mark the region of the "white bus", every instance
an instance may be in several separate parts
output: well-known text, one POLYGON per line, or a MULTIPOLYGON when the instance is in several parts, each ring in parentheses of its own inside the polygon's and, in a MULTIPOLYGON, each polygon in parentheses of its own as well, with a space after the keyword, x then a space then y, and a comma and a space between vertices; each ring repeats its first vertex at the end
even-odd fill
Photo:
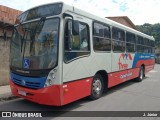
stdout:
POLYGON ((61 106, 85 97, 88 96, 93 100, 101 97, 102 93, 106 92, 109 88, 134 78, 138 81, 142 81, 146 73, 154 68, 155 61, 154 58, 154 38, 152 37, 110 20, 106 18, 101 18, 61 2, 57 2, 55 3, 47 4, 32 8, 24 12, 17 18, 11 43, 10 66, 10 84, 12 93, 15 95, 40 104, 57 106, 61 106))

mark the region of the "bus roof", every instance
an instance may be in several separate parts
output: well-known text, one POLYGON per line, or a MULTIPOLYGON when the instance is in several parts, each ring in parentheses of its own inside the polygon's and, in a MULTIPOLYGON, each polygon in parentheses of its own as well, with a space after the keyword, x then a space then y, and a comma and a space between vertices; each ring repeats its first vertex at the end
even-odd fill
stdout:
POLYGON ((150 36, 141 32, 136 30, 124 25, 114 21, 107 18, 103 18, 92 14, 84 11, 80 9, 76 8, 73 6, 69 5, 65 3, 64 4, 65 8, 66 6, 66 10, 70 11, 72 9, 71 13, 72 12, 73 12, 80 15, 91 19, 97 21, 101 22, 105 24, 111 25, 111 26, 119 28, 124 30, 138 35, 149 39, 151 40, 155 40, 153 36, 150 36))
MULTIPOLYGON (((88 18, 93 20, 101 22, 105 24, 111 25, 111 26, 119 28, 132 33, 136 34, 145 38, 147 38, 151 40, 155 40, 153 36, 150 36, 141 32, 131 28, 127 26, 126 26, 114 21, 107 18, 103 18, 92 14, 80 9, 75 7, 72 5, 70 5, 64 2, 60 1, 59 2, 49 3, 37 6, 34 7, 27 10, 26 11, 30 10, 34 8, 46 5, 57 3, 61 3, 63 4, 63 8, 64 10, 62 11, 66 12, 64 11, 69 11, 77 14, 88 18)), ((23 14, 25 11, 22 13, 23 14)))

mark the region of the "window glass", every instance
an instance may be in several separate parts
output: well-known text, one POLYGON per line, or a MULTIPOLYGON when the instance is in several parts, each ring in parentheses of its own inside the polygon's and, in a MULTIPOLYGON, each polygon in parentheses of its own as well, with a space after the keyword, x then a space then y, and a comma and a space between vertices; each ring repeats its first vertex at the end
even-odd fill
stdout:
POLYGON ((112 38, 116 40, 126 41, 125 40, 125 32, 124 31, 114 27, 112 29, 112 38))
POLYGON ((97 36, 103 37, 104 35, 104 29, 103 25, 95 22, 94 25, 94 35, 97 36))
POLYGON ((90 53, 89 40, 89 26, 87 24, 80 22, 79 23, 79 34, 77 35, 72 35, 72 21, 70 20, 69 19, 66 23, 65 33, 64 46, 65 50, 64 59, 66 62, 76 58, 84 55, 88 55, 90 53))
POLYGON ((149 43, 149 39, 145 38, 144 39, 144 45, 149 46, 150 46, 149 43))
POLYGON ((62 3, 56 3, 58 4, 53 4, 45 5, 31 9, 23 13, 17 18, 16 23, 22 22, 33 19, 44 17, 56 15, 60 14, 62 10, 62 3))
POLYGON ((46 20, 42 22, 38 20, 38 21, 31 22, 15 26, 13 38, 11 44, 11 57, 10 55, 11 65, 13 67, 22 68, 35 70, 42 69, 50 69, 56 66, 57 62, 58 51, 59 33, 59 19, 57 18, 47 19, 46 20), (25 62, 26 58, 29 63, 26 67, 25 65, 25 62))
POLYGON ((151 46, 152 46, 152 41, 150 39, 148 45, 151 46))
POLYGON ((138 36, 137 43, 138 44, 140 44, 144 45, 144 41, 143 37, 138 36))
POLYGON ((136 38, 134 34, 127 32, 126 35, 126 41, 128 42, 135 43, 136 42, 136 38))
POLYGON ((94 22, 93 27, 94 28, 93 35, 93 47, 95 51, 110 51, 111 49, 111 45, 110 32, 110 28, 109 26, 94 22))
POLYGON ((79 24, 79 29, 80 33, 79 37, 80 35, 80 50, 87 51, 89 50, 89 33, 88 32, 89 30, 86 24, 79 24))
POLYGON ((111 37, 110 34, 110 27, 108 26, 104 26, 104 37, 106 38, 110 38, 111 37))
POLYGON ((124 52, 125 50, 125 42, 124 42, 113 40, 112 43, 112 47, 113 51, 118 52, 124 52))
POLYGON ((150 42, 150 46, 155 47, 155 42, 151 40, 150 42))
POLYGON ((155 48, 153 46, 151 49, 151 53, 155 53, 155 48))
POLYGON ((127 43, 126 44, 126 52, 135 52, 135 44, 127 43))
POLYGON ((102 38, 94 37, 94 50, 97 51, 110 51, 111 49, 111 40, 102 38))
POLYGON ((144 53, 150 53, 150 47, 146 46, 144 46, 144 53))
POLYGON ((138 45, 137 46, 137 52, 139 53, 143 53, 144 51, 144 46, 138 45))

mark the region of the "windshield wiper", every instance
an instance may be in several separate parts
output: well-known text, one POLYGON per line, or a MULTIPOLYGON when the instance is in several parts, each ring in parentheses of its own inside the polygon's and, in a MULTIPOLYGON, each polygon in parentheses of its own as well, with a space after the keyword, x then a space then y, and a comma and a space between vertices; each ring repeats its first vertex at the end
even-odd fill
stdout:
MULTIPOLYGON (((17 27, 21 27, 22 26, 21 22, 18 26, 13 26, 15 25, 12 26, 13 34, 15 34, 15 36, 19 35, 20 37, 19 31, 18 33, 17 27)), ((22 53, 22 51, 23 42, 25 35, 26 31, 26 29, 24 33, 21 37, 23 38, 19 38, 21 41, 21 47, 20 45, 21 49, 20 47, 22 53)), ((14 40, 15 38, 14 39, 12 35, 11 43, 13 42, 13 38, 14 40)), ((16 43, 15 42, 15 44, 16 44, 16 43)))
POLYGON ((17 29, 13 24, 12 29, 13 32, 12 35, 11 44, 13 41, 13 33, 14 35, 16 31, 18 34, 18 30, 17 29))
MULTIPOLYGON (((25 29, 23 36, 21 40, 21 51, 22 53, 22 49, 25 38, 27 32, 25 31, 27 31, 24 27, 24 31, 25 29)), ((25 46, 24 44, 23 52, 24 54, 25 46)), ((26 41, 25 42, 26 44, 26 41)))
POLYGON ((31 53, 35 39, 36 33, 38 29, 38 28, 43 26, 46 19, 46 17, 41 17, 40 21, 38 22, 30 37, 31 39, 30 52, 31 53))

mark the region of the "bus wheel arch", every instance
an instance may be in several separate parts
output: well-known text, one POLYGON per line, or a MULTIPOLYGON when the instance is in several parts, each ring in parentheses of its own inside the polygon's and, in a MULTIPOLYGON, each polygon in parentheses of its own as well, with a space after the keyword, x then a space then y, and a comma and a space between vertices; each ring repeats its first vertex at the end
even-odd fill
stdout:
POLYGON ((95 74, 100 74, 102 76, 103 80, 104 87, 103 92, 104 93, 106 93, 108 89, 108 74, 105 70, 101 70, 99 71, 95 74))
POLYGON ((143 64, 140 66, 143 67, 143 71, 144 71, 143 77, 145 77, 145 65, 143 64))
POLYGON ((106 71, 105 70, 101 70, 95 73, 97 74, 94 75, 91 87, 91 95, 88 97, 93 100, 100 98, 105 91, 106 93, 108 86, 108 75, 106 71), (96 93, 96 89, 100 91, 96 93))

